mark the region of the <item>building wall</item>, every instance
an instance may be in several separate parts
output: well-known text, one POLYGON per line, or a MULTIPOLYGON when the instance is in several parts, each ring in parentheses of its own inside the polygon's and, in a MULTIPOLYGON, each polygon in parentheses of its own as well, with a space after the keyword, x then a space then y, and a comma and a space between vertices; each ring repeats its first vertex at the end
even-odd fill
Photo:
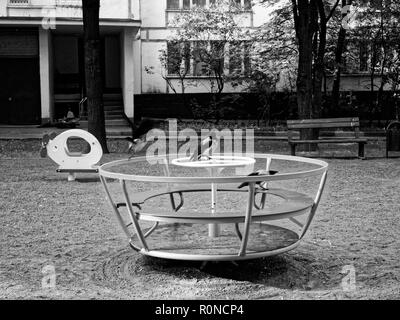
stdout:
MULTIPOLYGON (((167 40, 171 35, 171 29, 168 29, 167 24, 181 11, 175 10, 167 9, 167 0, 146 0, 141 2, 141 12, 142 22, 140 39, 141 43, 141 55, 142 59, 141 70, 141 92, 145 94, 152 93, 173 93, 172 89, 168 87, 167 83, 163 77, 167 76, 159 60, 160 50, 165 50, 167 44, 167 40), (150 73, 145 70, 151 68, 150 73)), ((260 25, 265 22, 268 12, 264 6, 258 5, 254 7, 253 14, 245 11, 238 19, 239 23, 244 27, 249 28, 260 25)), ((188 77, 185 86, 185 92, 190 93, 202 93, 211 91, 209 78, 200 77, 188 77)), ((239 92, 243 89, 239 87, 234 87, 227 82, 224 87, 224 93, 235 92, 239 92)), ((180 92, 181 88, 179 80, 173 77, 168 77, 176 91, 180 92)))
MULTIPOLYGON (((348 91, 365 92, 371 90, 371 78, 369 74, 342 74, 340 81, 340 91, 348 91)), ((381 79, 379 75, 375 75, 374 78, 374 90, 377 91, 381 83, 381 79)), ((327 90, 330 91, 332 90, 333 81, 333 77, 327 77, 327 90)), ((384 90, 390 90, 390 86, 387 83, 384 87, 384 90)))
MULTIPOLYGON (((124 101, 124 108, 127 115, 132 118, 134 114, 134 95, 143 94, 173 93, 163 77, 166 73, 159 60, 160 50, 165 49, 171 32, 167 25, 180 10, 167 10, 167 0, 101 0, 100 16, 102 31, 106 30, 119 33, 121 50, 120 63, 121 67, 120 78, 124 101), (131 21, 137 21, 137 26, 127 25, 131 21), (151 68, 151 73, 145 70, 151 68)), ((0 26, 34 26, 39 29, 40 51, 40 79, 42 119, 52 118, 54 114, 53 101, 53 73, 52 32, 59 32, 72 33, 81 32, 81 21, 82 17, 81 0, 0 0, 0 26), (58 30, 54 31, 51 26, 52 22, 58 30)), ((259 4, 257 0, 252 12, 245 12, 241 15, 240 20, 243 27, 250 28, 258 27, 268 20, 269 12, 265 7, 259 4)), ((342 75, 341 91, 370 91, 368 75, 342 75)), ((210 82, 208 78, 202 77, 189 77, 184 88, 186 93, 201 93, 210 92, 210 82)), ((224 93, 238 92, 242 91, 242 87, 232 87, 228 82, 224 88, 224 93)), ((171 83, 177 92, 181 91, 180 81, 175 77, 168 77, 171 83)), ((112 81, 117 83, 119 74, 115 73, 112 81)), ((332 81, 329 77, 326 88, 330 89, 332 81)), ((379 79, 375 79, 375 83, 379 84, 379 79)))
MULTIPOLYGON (((82 0, 2 0, 0 3, 0 17, 26 17, 35 18, 39 17, 72 18, 82 18, 82 13, 81 8, 82 0)), ((100 0, 100 19, 139 19, 139 0, 100 0)))
MULTIPOLYGON (((61 34, 75 36, 82 33, 82 0, 0 0, 0 28, 34 28, 38 30, 39 46, 41 120, 45 122, 55 117, 54 98, 54 80, 53 45, 52 41, 54 34, 61 34)), ((132 119, 134 112, 134 88, 138 89, 134 72, 141 67, 137 65, 140 55, 140 50, 135 47, 136 34, 140 25, 140 0, 100 0, 100 29, 102 34, 118 34, 124 39, 123 43, 115 40, 113 45, 121 45, 121 78, 119 78, 119 70, 111 70, 106 63, 107 87, 117 87, 120 80, 123 93, 125 113, 132 119)), ((110 48, 106 48, 105 54, 107 60, 118 52, 110 48)), ((71 57, 65 56, 63 58, 68 65, 71 57)), ((136 78, 140 84, 140 73, 136 78)))

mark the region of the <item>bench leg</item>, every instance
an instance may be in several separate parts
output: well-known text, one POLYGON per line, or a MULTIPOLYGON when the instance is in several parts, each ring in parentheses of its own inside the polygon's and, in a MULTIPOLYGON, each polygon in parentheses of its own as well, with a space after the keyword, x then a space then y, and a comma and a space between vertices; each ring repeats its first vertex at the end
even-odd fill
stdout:
POLYGON ((295 152, 296 146, 295 144, 290 144, 291 151, 291 155, 294 156, 295 156, 295 152))
POLYGON ((359 150, 358 154, 359 158, 364 159, 365 157, 364 146, 366 145, 363 143, 359 143, 359 150))

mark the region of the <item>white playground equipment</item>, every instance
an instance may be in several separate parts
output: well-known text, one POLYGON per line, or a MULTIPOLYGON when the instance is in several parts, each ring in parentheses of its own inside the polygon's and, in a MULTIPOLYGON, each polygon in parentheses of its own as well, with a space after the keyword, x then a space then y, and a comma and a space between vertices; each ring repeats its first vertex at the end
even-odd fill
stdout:
POLYGON ((201 261, 228 261, 252 259, 279 254, 296 248, 306 233, 317 210, 326 181, 328 164, 320 160, 293 156, 264 154, 255 154, 253 158, 232 156, 229 158, 213 154, 207 161, 190 161, 186 158, 169 161, 165 156, 139 157, 107 163, 99 167, 99 175, 112 209, 129 241, 131 247, 142 254, 159 258, 201 261), (267 173, 272 165, 276 165, 284 168, 277 174, 248 175, 248 169, 261 166, 267 173), (310 186, 317 191, 307 194, 304 182, 309 183, 310 179, 317 179, 310 186), (205 193, 211 194, 211 209, 200 196, 205 193), (221 200, 228 199, 225 208, 216 207, 218 197, 221 193, 221 200), (153 204, 153 201, 163 201, 160 197, 166 197, 168 205, 153 204), (188 200, 196 201, 192 210, 188 200), (238 166, 249 167, 244 170, 236 170, 238 166), (242 183, 246 183, 246 188, 237 188, 242 183), (205 204, 208 209, 198 207, 205 204), (292 190, 295 185, 300 191, 292 190), (184 199, 190 206, 184 206, 184 199))
MULTIPOLYGON (((241 167, 245 168, 251 166, 255 163, 255 159, 249 157, 235 156, 226 156, 217 155, 213 156, 209 156, 209 159, 200 161, 191 161, 191 157, 180 158, 174 159, 170 162, 174 165, 192 168, 205 168, 208 172, 211 177, 218 176, 221 171, 225 168, 230 167, 234 167, 236 168, 241 167)), ((216 214, 217 201, 217 186, 215 183, 211 183, 211 214, 214 215, 216 214)), ((209 224, 209 237, 218 237, 220 232, 218 224, 209 224)), ((248 173, 252 172, 250 169, 248 173)))
POLYGON ((56 171, 59 172, 68 172, 68 181, 75 181, 75 173, 84 172, 89 172, 98 173, 98 166, 97 164, 100 160, 103 154, 101 146, 98 140, 91 134, 85 130, 77 129, 72 129, 63 132, 56 136, 56 134, 46 135, 43 138, 41 155, 44 156, 48 155, 51 159, 59 165, 56 171), (71 152, 68 148, 67 141, 71 138, 79 138, 84 140, 90 145, 90 150, 88 153, 76 152, 71 152))

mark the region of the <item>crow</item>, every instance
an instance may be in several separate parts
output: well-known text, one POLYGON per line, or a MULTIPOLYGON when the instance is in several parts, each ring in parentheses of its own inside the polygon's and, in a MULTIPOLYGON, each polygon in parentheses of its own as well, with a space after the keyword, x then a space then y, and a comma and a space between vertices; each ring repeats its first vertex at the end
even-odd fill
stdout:
POLYGON ((149 119, 145 119, 140 122, 138 126, 134 127, 132 130, 132 137, 127 137, 124 139, 128 141, 128 149, 127 151, 128 153, 132 151, 134 152, 130 158, 145 147, 147 143, 146 139, 146 135, 150 130, 154 128, 155 124, 154 120, 149 119))
POLYGON ((41 145, 40 154, 41 157, 44 158, 47 156, 47 146, 51 139, 52 140, 58 135, 54 132, 53 132, 49 134, 46 134, 43 136, 41 145))
POLYGON ((218 146, 216 136, 210 135, 198 143, 197 149, 190 157, 190 161, 196 161, 201 160, 202 157, 207 157, 205 158, 210 159, 211 154, 215 149, 218 146), (206 149, 202 152, 202 146, 205 146, 208 145, 208 148, 206 149))
MULTIPOLYGON (((249 174, 248 176, 267 175, 274 175, 279 172, 278 171, 270 170, 259 170, 249 174)), ((266 181, 257 181, 256 184, 257 185, 264 189, 268 189, 266 181)), ((239 189, 244 187, 247 186, 248 186, 249 182, 245 182, 238 186, 239 189)))

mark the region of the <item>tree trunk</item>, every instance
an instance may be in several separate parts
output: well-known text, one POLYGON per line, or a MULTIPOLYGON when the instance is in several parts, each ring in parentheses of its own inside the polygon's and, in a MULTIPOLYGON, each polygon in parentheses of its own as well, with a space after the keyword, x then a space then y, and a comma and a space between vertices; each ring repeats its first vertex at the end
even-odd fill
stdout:
POLYGON ((298 72, 296 84, 297 90, 297 99, 299 118, 303 119, 307 119, 312 118, 312 111, 311 107, 312 97, 312 43, 311 39, 305 39, 306 41, 302 42, 299 46, 299 51, 298 72))
POLYGON ((369 114, 369 126, 371 126, 373 121, 375 109, 375 78, 375 69, 377 61, 375 45, 373 43, 372 50, 371 66, 370 81, 370 93, 369 114))
MULTIPOLYGON (((313 93, 313 40, 315 33, 315 27, 318 17, 316 10, 312 7, 316 3, 301 0, 297 2, 292 0, 295 25, 299 51, 298 70, 296 85, 297 89, 297 100, 299 119, 310 119, 314 118, 312 105, 313 93)), ((304 140, 315 139, 316 130, 300 130, 300 138, 304 140)), ((304 151, 312 151, 316 150, 316 144, 310 145, 302 145, 304 151)))
POLYGON ((313 86, 313 99, 312 104, 313 112, 313 117, 321 118, 322 100, 322 90, 323 78, 325 70, 325 63, 324 61, 326 48, 327 26, 327 17, 326 17, 324 5, 322 1, 316 1, 315 7, 316 6, 315 10, 318 10, 319 20, 319 32, 316 32, 316 37, 314 38, 316 42, 315 47, 317 50, 315 60, 313 86))
MULTIPOLYGON (((335 55, 335 67, 333 84, 332 91, 332 103, 331 105, 332 109, 336 109, 339 107, 340 85, 342 66, 343 53, 344 53, 346 37, 347 33, 346 29, 342 25, 339 31, 337 45, 335 55)), ((342 8, 344 8, 347 4, 351 5, 353 0, 342 0, 342 8)), ((342 15, 342 21, 344 19, 346 15, 342 15)))
POLYGON ((338 37, 338 41, 335 54, 335 67, 333 84, 332 91, 332 103, 331 105, 334 110, 338 108, 339 107, 340 87, 341 74, 342 64, 342 58, 345 46, 346 30, 342 27, 341 26, 338 37))
POLYGON ((102 147, 104 153, 109 153, 106 140, 105 120, 103 100, 103 84, 100 55, 101 57, 100 49, 99 14, 100 0, 82 0, 84 35, 85 67, 85 76, 88 116, 88 131, 98 139, 102 147))

